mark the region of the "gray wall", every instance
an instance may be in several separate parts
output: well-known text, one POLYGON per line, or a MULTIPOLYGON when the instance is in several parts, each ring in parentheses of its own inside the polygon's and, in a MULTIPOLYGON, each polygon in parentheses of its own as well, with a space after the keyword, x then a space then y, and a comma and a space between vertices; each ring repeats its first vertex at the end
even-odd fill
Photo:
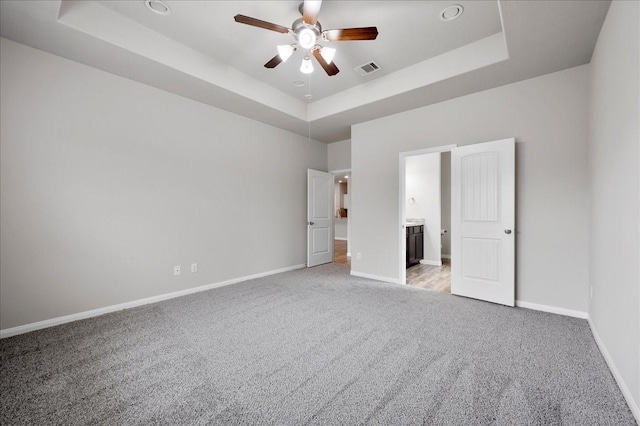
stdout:
POLYGON ((640 87, 639 83, 640 21, 640 2, 612 2, 591 61, 589 94, 590 98, 589 154, 592 198, 591 203, 591 251, 590 276, 593 292, 589 312, 593 326, 635 404, 635 416, 640 419, 640 264, 640 87))
POLYGON ((351 169, 351 140, 345 140, 343 141, 331 143, 327 145, 328 154, 328 171, 343 170, 351 169))
POLYGON ((198 286, 306 263, 306 168, 327 169, 327 145, 264 124, 2 39, 0 64, 1 86, 1 211, 0 320, 2 329, 198 286), (172 277, 172 265, 182 265, 182 276, 172 277), (188 271, 191 262, 198 262, 200 272, 192 274, 188 271))
POLYGON ((588 210, 589 206, 587 166, 587 87, 588 65, 575 68, 352 126, 352 253, 361 253, 361 261, 352 256, 352 272, 397 280, 400 272, 398 239, 399 221, 398 192, 399 152, 452 144, 463 145, 516 137, 516 174, 517 186, 516 215, 517 242, 516 246, 517 300, 587 313, 588 255, 588 210))

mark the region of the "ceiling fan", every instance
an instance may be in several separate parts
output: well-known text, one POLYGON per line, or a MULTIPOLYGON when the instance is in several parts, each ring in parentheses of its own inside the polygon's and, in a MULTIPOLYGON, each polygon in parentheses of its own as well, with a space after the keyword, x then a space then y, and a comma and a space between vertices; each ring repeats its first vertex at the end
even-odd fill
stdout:
POLYGON ((265 64, 265 68, 274 68, 282 62, 285 62, 299 47, 307 51, 301 65, 300 72, 309 73, 313 72, 313 66, 310 59, 309 54, 313 55, 321 66, 329 76, 335 75, 340 71, 333 61, 335 49, 322 46, 316 42, 320 39, 328 42, 339 41, 375 40, 378 34, 377 27, 370 27, 323 30, 318 18, 322 0, 305 0, 298 8, 303 17, 295 20, 289 28, 243 15, 238 14, 233 18, 236 22, 294 36, 296 43, 278 46, 278 54, 265 64))

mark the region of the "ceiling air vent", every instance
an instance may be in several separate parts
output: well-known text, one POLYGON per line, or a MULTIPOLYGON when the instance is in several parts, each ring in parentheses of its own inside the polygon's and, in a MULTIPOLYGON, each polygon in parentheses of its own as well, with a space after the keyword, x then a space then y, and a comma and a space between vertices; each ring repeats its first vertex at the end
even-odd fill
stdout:
POLYGON ((372 61, 364 64, 353 69, 362 76, 364 76, 380 70, 380 66, 376 64, 376 63, 372 61))

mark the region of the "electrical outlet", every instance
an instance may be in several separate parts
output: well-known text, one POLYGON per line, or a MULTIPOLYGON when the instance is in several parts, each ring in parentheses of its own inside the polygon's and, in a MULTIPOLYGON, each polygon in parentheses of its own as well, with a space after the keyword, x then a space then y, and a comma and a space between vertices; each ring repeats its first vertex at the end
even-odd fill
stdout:
POLYGON ((357 252, 356 255, 356 260, 361 260, 361 252, 357 252))
POLYGON ((177 276, 181 274, 181 266, 179 265, 177 265, 173 267, 173 272, 174 276, 177 276))
POLYGON ((198 271, 198 267, 197 263, 192 263, 191 266, 191 272, 193 273, 197 273, 198 271))

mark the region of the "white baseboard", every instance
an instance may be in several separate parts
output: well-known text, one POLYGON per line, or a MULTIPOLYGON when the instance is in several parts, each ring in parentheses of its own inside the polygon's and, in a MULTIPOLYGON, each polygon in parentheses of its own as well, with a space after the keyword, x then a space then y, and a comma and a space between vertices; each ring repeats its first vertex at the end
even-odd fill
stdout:
POLYGON ((444 259, 450 260, 452 258, 450 257, 452 256, 443 254, 442 253, 441 258, 444 259))
POLYGON ((339 237, 334 237, 334 240, 342 241, 346 241, 349 239, 345 238, 339 237))
POLYGON ((546 305, 537 304, 518 300, 516 300, 515 306, 529 309, 546 312, 568 316, 583 319, 587 319, 588 315, 586 312, 579 311, 562 308, 546 305))
POLYGON ((420 259, 420 264, 422 264, 434 266, 442 266, 442 262, 441 261, 423 260, 425 259, 421 260, 420 259))
POLYGON ((375 275, 351 270, 351 275, 359 277, 372 279, 374 280, 386 282, 396 284, 401 284, 401 283, 399 279, 375 275))
POLYGON ((587 314, 587 319, 596 343, 606 362, 624 397, 638 424, 640 424, 640 409, 637 402, 633 400, 631 393, 624 380, 616 367, 614 362, 607 349, 600 337, 596 329, 590 316, 587 314))
POLYGON ((108 313, 140 306, 208 290, 275 274, 303 268, 307 265, 301 264, 260 273, 196 287, 146 298, 77 313, 23 325, 2 330, 0 330, 0 339, 54 326, 79 320, 99 316, 108 313))

